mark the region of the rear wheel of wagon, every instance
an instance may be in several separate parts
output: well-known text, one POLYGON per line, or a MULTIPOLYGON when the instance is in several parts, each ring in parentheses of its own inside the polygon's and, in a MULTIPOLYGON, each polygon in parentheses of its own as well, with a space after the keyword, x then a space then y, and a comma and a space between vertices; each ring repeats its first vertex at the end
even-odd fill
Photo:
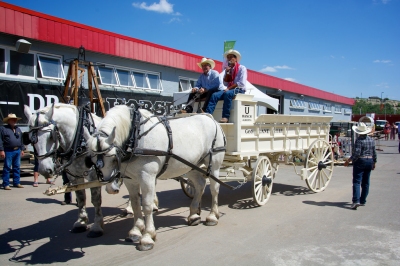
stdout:
POLYGON ((195 192, 195 188, 194 186, 189 179, 181 177, 180 178, 180 184, 183 191, 186 196, 192 199, 193 199, 195 192))
POLYGON ((330 144, 323 139, 318 139, 312 143, 308 150, 306 160, 304 164, 306 175, 305 179, 308 187, 314 192, 321 192, 326 188, 330 181, 333 173, 334 161, 334 155, 330 144))
POLYGON ((257 161, 255 166, 253 170, 253 188, 252 192, 254 201, 260 206, 265 205, 267 201, 268 201, 272 191, 273 181, 273 175, 272 170, 271 163, 267 156, 260 156, 257 161))

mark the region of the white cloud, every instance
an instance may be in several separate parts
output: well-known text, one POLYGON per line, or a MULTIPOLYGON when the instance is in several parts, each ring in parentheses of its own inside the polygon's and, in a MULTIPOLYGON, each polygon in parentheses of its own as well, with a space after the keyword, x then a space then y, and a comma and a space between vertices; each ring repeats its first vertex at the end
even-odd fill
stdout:
POLYGON ((330 57, 334 59, 335 58, 332 54, 330 57))
POLYGON ((175 17, 171 19, 170 19, 168 23, 179 22, 181 22, 181 19, 180 19, 176 17, 175 17))
POLYGON ((149 11, 154 11, 154 12, 171 14, 176 15, 181 15, 179 12, 173 13, 173 4, 168 3, 168 1, 166 0, 160 0, 159 3, 154 3, 150 5, 144 2, 138 3, 132 3, 133 6, 137 8, 142 9, 149 11))
POLYGON ((382 82, 382 83, 376 85, 376 87, 383 88, 389 88, 389 86, 386 82, 382 82))
POLYGON ((389 63, 392 61, 390 60, 375 60, 372 62, 377 63, 389 63))
POLYGON ((296 82, 296 79, 292 78, 284 78, 284 80, 287 80, 292 82, 296 82))
POLYGON ((277 71, 274 67, 270 67, 268 66, 260 70, 258 71, 260 72, 277 72, 277 71))
POLYGON ((286 65, 281 65, 283 66, 273 66, 275 67, 268 66, 258 71, 261 72, 275 72, 279 71, 276 69, 290 70, 294 70, 294 68, 292 68, 286 65))

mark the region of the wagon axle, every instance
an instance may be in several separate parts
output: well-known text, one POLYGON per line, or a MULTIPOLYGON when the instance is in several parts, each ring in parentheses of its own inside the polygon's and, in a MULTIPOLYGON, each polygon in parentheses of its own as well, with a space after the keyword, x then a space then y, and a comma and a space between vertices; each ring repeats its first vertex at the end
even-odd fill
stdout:
POLYGON ((265 175, 263 175, 262 180, 262 186, 270 186, 270 185, 272 182, 272 178, 269 178, 265 175))
POLYGON ((321 161, 319 161, 318 165, 318 169, 320 172, 323 168, 324 169, 328 167, 321 161))

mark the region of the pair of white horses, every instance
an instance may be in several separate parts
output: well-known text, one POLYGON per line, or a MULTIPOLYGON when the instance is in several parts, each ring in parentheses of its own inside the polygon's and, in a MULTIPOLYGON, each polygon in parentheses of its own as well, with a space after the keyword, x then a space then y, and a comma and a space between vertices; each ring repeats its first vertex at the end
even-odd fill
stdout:
MULTIPOLYGON (((162 174, 157 178, 162 180, 173 178, 186 174, 195 188, 195 193, 191 204, 188 219, 188 225, 196 225, 201 222, 200 213, 200 203, 206 184, 206 180, 202 174, 173 158, 169 160, 166 169, 164 166, 167 156, 126 156, 127 160, 121 162, 121 154, 125 154, 125 146, 129 139, 132 125, 131 116, 131 108, 121 105, 110 109, 104 119, 95 117, 97 132, 92 137, 85 130, 85 137, 90 159, 103 179, 108 181, 120 171, 124 178, 124 182, 129 192, 131 202, 134 215, 134 225, 128 234, 127 241, 140 242, 138 250, 149 250, 153 248, 156 234, 153 218, 153 203, 155 199, 155 187, 157 175, 162 174)), ((219 124, 209 115, 201 114, 183 118, 170 120, 169 125, 171 129, 173 146, 172 153, 197 166, 211 163, 210 173, 218 178, 225 152, 213 152, 212 156, 208 156, 213 147, 223 147, 225 143, 225 136, 219 124)), ((25 107, 25 114, 29 120, 29 125, 32 129, 38 124, 46 125, 53 120, 57 126, 60 137, 59 146, 65 150, 73 140, 77 123, 77 108, 71 105, 57 104, 39 111, 40 116, 32 116, 29 108, 25 107)), ((172 147, 167 128, 147 110, 139 110, 141 116, 138 130, 142 133, 137 139, 137 148, 150 150, 167 151, 172 147)), ((38 131, 38 142, 34 144, 38 154, 45 154, 55 148, 54 133, 55 124, 50 124, 38 131)), ((90 229, 89 236, 98 236, 103 234, 103 218, 100 207, 101 201, 100 188, 92 188, 92 202, 96 208, 94 224, 90 229)), ((219 219, 218 202, 219 184, 210 178, 210 185, 212 200, 211 210, 206 219, 206 225, 216 225, 219 219)), ((84 204, 85 198, 84 192, 77 192, 78 203, 80 210, 78 221, 74 225, 74 230, 86 229, 88 220, 84 204)), ((83 176, 83 172, 88 170, 89 165, 85 164, 85 158, 79 157, 69 166, 76 176, 83 176)), ((44 158, 40 160, 39 172, 45 176, 54 171, 54 161, 50 158, 44 158)), ((89 171, 88 180, 97 180, 96 171, 89 171)), ((69 176, 74 182, 83 182, 83 178, 76 178, 69 176)))

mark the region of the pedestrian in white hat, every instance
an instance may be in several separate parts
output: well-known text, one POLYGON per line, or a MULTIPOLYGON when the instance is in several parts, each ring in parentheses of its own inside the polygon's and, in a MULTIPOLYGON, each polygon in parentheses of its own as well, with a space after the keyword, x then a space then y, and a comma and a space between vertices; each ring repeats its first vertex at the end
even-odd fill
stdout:
POLYGON ((377 157, 375 147, 375 141, 367 135, 372 131, 372 128, 365 125, 364 123, 360 122, 357 126, 353 126, 352 130, 359 135, 355 142, 353 151, 351 157, 345 162, 344 166, 348 166, 350 162, 353 162, 353 191, 352 204, 350 208, 356 210, 360 206, 365 206, 367 197, 369 192, 371 170, 374 170, 377 161, 377 157))

